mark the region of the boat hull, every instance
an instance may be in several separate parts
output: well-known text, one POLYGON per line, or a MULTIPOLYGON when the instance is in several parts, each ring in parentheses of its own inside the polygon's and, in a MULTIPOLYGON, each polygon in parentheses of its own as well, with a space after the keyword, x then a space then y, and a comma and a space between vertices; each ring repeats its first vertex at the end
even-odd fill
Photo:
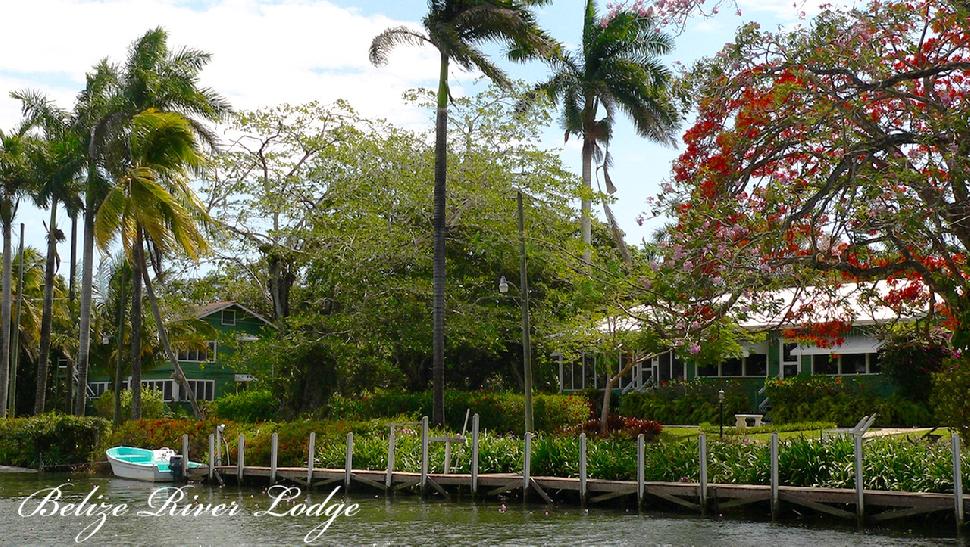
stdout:
MULTIPOLYGON (((166 448, 158 450, 151 450, 132 447, 114 447, 106 451, 106 455, 115 476, 122 478, 151 482, 172 482, 178 480, 169 463, 171 457, 177 455, 173 450, 166 448)), ((189 468, 199 467, 201 463, 189 462, 189 468)))

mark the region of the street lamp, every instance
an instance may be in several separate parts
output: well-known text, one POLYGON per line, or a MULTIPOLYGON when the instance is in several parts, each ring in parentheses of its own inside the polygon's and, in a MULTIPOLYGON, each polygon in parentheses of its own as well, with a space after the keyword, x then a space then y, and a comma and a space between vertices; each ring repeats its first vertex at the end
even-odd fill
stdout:
POLYGON ((719 413, 720 437, 721 440, 723 440, 723 408, 724 396, 725 394, 723 389, 718 391, 719 413))
MULTIPOLYGON (((533 423, 531 351, 528 277, 527 276, 527 260, 524 228, 523 195, 520 189, 517 193, 517 206, 520 255, 520 284, 519 288, 522 319, 522 335, 525 408, 525 433, 534 431, 533 423)), ((500 293, 504 294, 508 292, 510 283, 504 276, 500 276, 498 288, 500 293)))

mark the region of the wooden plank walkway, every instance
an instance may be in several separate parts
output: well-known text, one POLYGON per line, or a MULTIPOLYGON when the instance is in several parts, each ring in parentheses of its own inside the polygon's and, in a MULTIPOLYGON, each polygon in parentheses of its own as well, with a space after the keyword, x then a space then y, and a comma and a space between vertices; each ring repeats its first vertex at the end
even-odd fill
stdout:
MULTIPOLYGON (((551 504, 555 497, 564 501, 578 500, 583 505, 632 497, 639 506, 645 503, 706 514, 712 507, 719 511, 759 503, 767 507, 773 518, 779 516, 782 502, 841 518, 876 522, 948 510, 954 517, 958 528, 962 528, 969 499, 963 492, 959 437, 952 437, 954 493, 928 493, 864 490, 862 477, 863 449, 862 437, 855 438, 855 488, 798 487, 781 485, 778 465, 779 441, 776 433, 770 439, 771 478, 769 485, 747 485, 708 483, 708 456, 706 440, 702 433, 699 445, 699 482, 661 482, 644 480, 644 440, 642 434, 637 440, 637 480, 607 480, 587 477, 586 434, 579 434, 579 477, 552 477, 531 475, 531 433, 525 436, 522 471, 517 473, 482 474, 478 472, 478 418, 477 414, 472 418, 470 474, 429 472, 429 442, 466 442, 465 437, 430 438, 427 418, 408 426, 421 425, 421 472, 394 471, 394 427, 405 424, 392 424, 389 436, 388 456, 389 468, 384 470, 353 468, 353 434, 347 435, 345 465, 342 469, 322 469, 314 467, 316 434, 310 434, 307 445, 307 467, 278 467, 278 436, 273 432, 269 466, 246 465, 244 436, 239 438, 236 465, 219 465, 222 448, 216 433, 209 437, 209 466, 184 470, 187 479, 223 483, 225 479, 262 485, 288 482, 310 488, 341 484, 347 491, 363 487, 391 492, 405 489, 418 490, 423 495, 435 492, 446 498, 453 492, 469 491, 475 497, 492 497, 513 493, 524 498, 534 494, 551 504)), ((188 462, 188 436, 183 436, 183 462, 188 462)), ((451 470, 449 451, 446 443, 444 470, 451 470)))

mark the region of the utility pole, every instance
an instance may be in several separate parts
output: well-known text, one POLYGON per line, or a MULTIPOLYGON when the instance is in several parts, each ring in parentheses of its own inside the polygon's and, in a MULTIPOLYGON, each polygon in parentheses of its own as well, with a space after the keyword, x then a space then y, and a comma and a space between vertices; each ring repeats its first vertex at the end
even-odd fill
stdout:
POLYGON ((520 281, 522 324, 522 335, 525 403, 525 433, 534 432, 532 394, 532 378, 530 328, 529 295, 527 268, 527 260, 524 227, 523 198, 522 190, 518 190, 517 194, 518 226, 520 249, 520 281))
POLYGON ((20 240, 18 252, 19 256, 19 269, 17 291, 17 310, 14 323, 12 327, 11 349, 12 353, 11 358, 10 387, 8 393, 9 400, 8 409, 8 416, 11 418, 15 417, 16 406, 17 371, 19 363, 19 341, 20 327, 24 297, 23 295, 24 273, 24 223, 20 223, 20 240))

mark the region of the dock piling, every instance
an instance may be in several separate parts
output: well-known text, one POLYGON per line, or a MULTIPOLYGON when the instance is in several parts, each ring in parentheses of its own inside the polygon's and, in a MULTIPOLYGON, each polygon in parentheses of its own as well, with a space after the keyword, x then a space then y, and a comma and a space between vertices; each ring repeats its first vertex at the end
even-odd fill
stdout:
POLYGON ((273 431, 271 438, 271 451, 270 474, 270 483, 275 485, 277 476, 278 452, 278 433, 273 431))
POLYGON ((770 498, 771 514, 773 519, 778 518, 779 508, 779 443, 779 437, 777 432, 771 433, 770 450, 770 498))
POLYGON ((313 472, 315 460, 315 449, 316 433, 312 431, 309 435, 308 444, 308 455, 307 474, 306 483, 308 491, 312 486, 313 472))
POLYGON ((856 495, 857 517, 860 522, 864 520, 864 488, 863 465, 863 436, 857 433, 854 437, 854 450, 855 462, 854 466, 855 474, 855 485, 856 495))
POLYGON ((344 477, 344 483, 345 491, 349 490, 351 481, 353 460, 353 448, 354 444, 353 436, 353 432, 348 432, 347 436, 344 477))
POLYGON ((532 436, 532 432, 526 432, 524 438, 524 448, 523 471, 523 500, 527 500, 530 484, 531 452, 532 436))
POLYGON ((429 435, 428 416, 423 416, 421 422, 422 431, 421 436, 421 464, 420 487, 423 495, 425 491, 427 483, 428 469, 429 443, 429 435))
POLYGON ((475 413, 472 418, 472 445, 471 468, 471 490, 473 497, 477 494, 479 466, 479 414, 475 413))
POLYGON ((963 525, 965 512, 964 511, 963 489, 961 463, 961 446, 959 434, 954 433, 951 438, 951 442, 953 465, 954 493, 954 508, 956 521, 958 529, 963 525))
POLYGON ((699 498, 701 513, 705 514, 707 510, 708 490, 708 456, 706 435, 700 432, 699 439, 699 461, 700 465, 699 488, 699 498))
POLYGON ((581 433, 579 438, 580 446, 580 460, 579 464, 580 496, 581 504, 585 505, 586 501, 587 489, 587 442, 585 432, 581 433))
POLYGON ((241 485, 242 484, 245 471, 245 438, 243 434, 240 434, 238 438, 237 461, 237 483, 241 485))
POLYGON ((187 476, 187 474, 189 467, 189 439, 188 434, 182 434, 182 468, 183 476, 187 476))
POLYGON ((637 438, 637 497, 638 509, 642 507, 644 495, 645 477, 644 469, 645 463, 645 439, 643 434, 639 434, 637 438))
POLYGON ((210 481, 214 478, 215 466, 215 434, 210 433, 208 438, 209 444, 208 474, 208 478, 210 481))
POLYGON ((395 465, 395 427, 393 423, 389 427, 387 461, 387 468, 385 480, 385 486, 388 491, 393 487, 393 473, 395 465))

